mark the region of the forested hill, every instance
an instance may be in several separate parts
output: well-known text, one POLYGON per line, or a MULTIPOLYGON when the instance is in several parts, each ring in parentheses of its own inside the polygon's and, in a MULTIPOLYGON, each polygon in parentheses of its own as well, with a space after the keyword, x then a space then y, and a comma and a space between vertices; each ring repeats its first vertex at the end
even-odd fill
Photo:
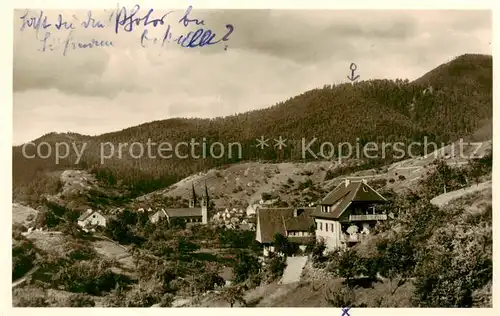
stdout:
MULTIPOLYGON (((302 160, 301 141, 304 137, 308 142, 314 138, 318 139, 316 144, 326 141, 336 144, 347 141, 353 144, 374 141, 423 141, 423 137, 440 142, 447 142, 471 134, 492 120, 492 56, 466 54, 438 67, 412 83, 407 80, 372 80, 351 84, 329 85, 306 92, 268 108, 215 119, 195 119, 177 118, 147 123, 115 132, 92 137, 75 134, 48 134, 34 141, 54 143, 62 141, 87 143, 83 157, 77 166, 91 171, 111 184, 122 183, 131 187, 138 193, 145 193, 171 184, 190 174, 213 167, 239 161, 235 153, 231 159, 226 155, 219 159, 151 159, 146 155, 140 159, 135 159, 125 150, 121 158, 108 159, 100 164, 100 144, 110 142, 114 144, 140 142, 145 146, 149 138, 152 143, 170 142, 173 146, 180 142, 189 142, 192 138, 199 142, 205 141, 208 145, 218 141, 224 144, 239 142, 243 148, 243 160, 268 160, 279 161, 302 160), (279 136, 288 139, 286 147, 282 152, 275 148, 272 139, 279 136), (269 147, 264 150, 256 149, 256 139, 262 136, 271 139, 269 147)), ((45 185, 44 178, 47 171, 76 167, 74 154, 54 165, 54 159, 27 159, 23 157, 21 146, 13 147, 13 182, 15 195, 38 190, 45 185)), ((315 153, 319 149, 317 145, 311 147, 315 153)))

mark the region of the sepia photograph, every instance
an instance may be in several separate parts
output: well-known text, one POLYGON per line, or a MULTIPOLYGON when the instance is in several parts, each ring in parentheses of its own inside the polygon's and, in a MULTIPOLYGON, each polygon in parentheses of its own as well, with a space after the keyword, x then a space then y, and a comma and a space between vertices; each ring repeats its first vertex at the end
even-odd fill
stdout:
POLYGON ((17 8, 13 14, 12 265, 12 307, 329 307, 350 316, 350 308, 493 308, 493 220, 492 211, 493 107, 492 10, 355 10, 213 9, 199 8, 194 4, 168 10, 147 5, 110 5, 108 9, 69 9, 17 8))

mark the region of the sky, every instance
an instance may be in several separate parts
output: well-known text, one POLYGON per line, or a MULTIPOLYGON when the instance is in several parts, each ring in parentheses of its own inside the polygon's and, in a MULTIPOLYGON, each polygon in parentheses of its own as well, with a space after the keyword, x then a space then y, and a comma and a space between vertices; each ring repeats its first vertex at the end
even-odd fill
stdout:
MULTIPOLYGON (((324 85, 347 82, 351 63, 356 63, 358 80, 381 79, 416 79, 437 66, 465 53, 491 54, 492 20, 491 11, 345 11, 335 10, 307 11, 247 10, 205 11, 193 8, 188 18, 202 20, 204 25, 178 23, 186 11, 180 10, 153 11, 151 18, 160 18, 166 14, 163 25, 135 25, 132 31, 126 32, 123 25, 115 32, 117 9, 91 11, 91 17, 101 22, 102 28, 83 27, 81 23, 88 20, 89 11, 44 11, 47 28, 30 26, 30 18, 41 16, 41 10, 17 10, 14 19, 13 107, 13 144, 19 144, 33 140, 49 132, 71 132, 94 135, 115 131, 147 122, 175 117, 217 117, 268 107, 301 93, 324 85), (178 36, 202 28, 215 34, 214 41, 223 38, 230 28, 226 24, 232 25, 232 32, 225 41, 202 47, 181 47, 172 41, 178 36), (101 43, 112 42, 112 46, 73 49, 73 43, 90 43, 93 39, 101 43), (63 22, 72 22, 75 28, 71 32, 56 28, 59 13, 63 22), (172 39, 162 47, 161 41, 169 25, 172 39), (146 28, 148 40, 141 42, 141 36, 146 28)), ((141 8, 136 17, 144 17, 150 8, 141 8)))

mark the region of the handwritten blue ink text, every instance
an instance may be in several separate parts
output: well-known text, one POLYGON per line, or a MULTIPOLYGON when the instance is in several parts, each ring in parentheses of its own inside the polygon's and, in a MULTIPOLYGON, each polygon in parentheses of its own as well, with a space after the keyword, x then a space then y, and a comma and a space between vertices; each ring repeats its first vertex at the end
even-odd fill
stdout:
POLYGON ((127 12, 127 8, 123 7, 117 12, 115 19, 115 33, 118 33, 121 27, 123 27, 123 30, 127 32, 132 32, 134 29, 134 24, 137 26, 144 25, 142 26, 147 26, 151 24, 155 27, 159 25, 164 25, 165 19, 172 11, 165 14, 160 18, 153 18, 152 15, 155 9, 150 9, 146 15, 141 17, 137 14, 140 9, 140 5, 136 5, 130 12, 127 12))

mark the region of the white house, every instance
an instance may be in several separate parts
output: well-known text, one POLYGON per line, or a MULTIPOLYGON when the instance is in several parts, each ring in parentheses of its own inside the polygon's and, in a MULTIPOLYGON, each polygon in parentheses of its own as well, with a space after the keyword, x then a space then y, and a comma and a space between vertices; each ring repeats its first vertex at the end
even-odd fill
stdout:
POLYGON ((387 215, 381 204, 385 203, 386 199, 367 184, 366 180, 358 181, 354 181, 346 180, 339 185, 323 199, 311 216, 314 217, 316 229, 315 231, 316 239, 324 241, 328 251, 338 247, 344 247, 359 242, 361 238, 370 233, 370 231, 378 221, 387 220, 387 215))
POLYGON ((78 219, 78 225, 82 227, 93 226, 100 226, 105 227, 106 225, 106 219, 103 215, 98 212, 91 209, 88 209, 86 212, 81 215, 78 219))
POLYGON ((264 256, 275 251, 273 243, 274 236, 278 233, 287 237, 290 242, 297 243, 303 251, 306 245, 314 238, 325 243, 327 250, 332 250, 339 247, 347 247, 360 241, 364 236, 368 235, 378 221, 387 220, 387 214, 382 206, 387 200, 364 181, 353 181, 345 180, 326 196, 316 207, 296 208, 258 208, 257 216, 256 240, 264 246, 264 256))

